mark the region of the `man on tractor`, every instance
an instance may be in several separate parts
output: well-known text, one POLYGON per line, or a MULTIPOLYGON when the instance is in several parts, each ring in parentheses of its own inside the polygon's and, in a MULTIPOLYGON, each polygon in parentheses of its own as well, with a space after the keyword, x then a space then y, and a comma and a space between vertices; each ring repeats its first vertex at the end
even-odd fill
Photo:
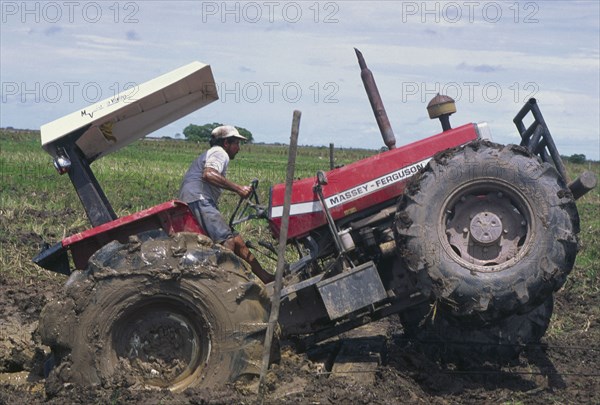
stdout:
POLYGON ((226 173, 230 159, 234 159, 240 148, 240 141, 247 140, 237 130, 234 126, 224 125, 212 130, 210 142, 211 148, 194 160, 183 178, 179 198, 188 204, 191 210, 208 235, 216 243, 221 244, 249 263, 254 274, 264 283, 271 282, 274 277, 264 270, 256 258, 249 250, 241 236, 228 225, 218 209, 218 200, 223 189, 235 192, 241 197, 245 198, 249 196, 252 190, 250 186, 239 185, 226 178, 226 173))

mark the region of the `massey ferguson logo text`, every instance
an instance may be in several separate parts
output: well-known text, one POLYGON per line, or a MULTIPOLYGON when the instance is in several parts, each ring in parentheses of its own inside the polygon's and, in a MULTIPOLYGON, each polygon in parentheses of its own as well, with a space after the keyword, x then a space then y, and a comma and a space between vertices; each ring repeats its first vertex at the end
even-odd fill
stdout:
POLYGON ((428 163, 431 158, 429 158, 422 161, 403 168, 370 181, 343 192, 327 198, 327 206, 330 208, 356 199, 406 179, 414 175, 428 163))

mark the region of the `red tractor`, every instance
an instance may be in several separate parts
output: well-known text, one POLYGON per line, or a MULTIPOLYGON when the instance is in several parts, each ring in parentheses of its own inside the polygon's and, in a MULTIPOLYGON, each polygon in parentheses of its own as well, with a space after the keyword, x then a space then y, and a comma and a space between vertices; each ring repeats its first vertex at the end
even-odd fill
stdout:
MULTIPOLYGON (((595 186, 595 177, 587 171, 571 184, 535 99, 528 101, 515 118, 521 145, 501 145, 490 142, 488 125, 471 123, 451 129, 448 117, 455 111, 453 100, 437 95, 428 105, 429 117, 441 119, 443 132, 398 148, 374 81, 361 55, 357 50, 362 78, 388 151, 293 183, 287 243, 297 251, 298 259, 286 263, 279 318, 281 338, 307 346, 389 315, 398 314, 406 334, 452 342, 469 342, 469 353, 495 359, 515 356, 526 344, 539 341, 547 329, 552 311, 553 293, 561 287, 573 267, 578 247, 579 217, 574 200, 595 186), (530 126, 523 125, 524 116, 533 116, 530 126)), ((184 202, 172 201, 118 219, 92 172, 90 163, 219 98, 209 65, 195 62, 119 95, 41 127, 43 148, 52 155, 58 171, 69 175, 93 227, 47 248, 33 260, 40 266, 69 276, 62 297, 46 306, 39 321, 43 342, 52 348, 50 378, 82 384, 102 385, 115 381, 180 390, 193 386, 212 386, 259 373, 272 288, 263 285, 237 256, 208 238, 184 202)), ((234 226, 247 218, 265 217, 274 238, 280 234, 284 202, 284 184, 271 187, 268 204, 262 207, 256 193, 240 203, 230 222, 234 226)), ((460 344, 448 352, 462 353, 460 344)), ((259 244, 274 251, 268 240, 259 244)))

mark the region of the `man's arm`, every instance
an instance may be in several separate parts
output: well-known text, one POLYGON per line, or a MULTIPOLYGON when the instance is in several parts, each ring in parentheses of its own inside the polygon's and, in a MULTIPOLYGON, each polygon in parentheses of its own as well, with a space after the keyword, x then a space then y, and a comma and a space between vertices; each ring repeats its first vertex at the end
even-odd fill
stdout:
POLYGON ((252 190, 251 186, 242 186, 235 183, 229 180, 225 177, 221 175, 218 171, 214 169, 209 167, 205 167, 203 174, 203 180, 213 185, 227 190, 232 191, 245 198, 249 196, 252 190))

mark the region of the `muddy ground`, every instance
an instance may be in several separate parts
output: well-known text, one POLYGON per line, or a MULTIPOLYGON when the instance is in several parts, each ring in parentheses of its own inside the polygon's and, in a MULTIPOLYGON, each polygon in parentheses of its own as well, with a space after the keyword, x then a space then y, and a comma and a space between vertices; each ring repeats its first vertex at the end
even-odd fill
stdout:
MULTIPOLYGON (((433 343, 421 343, 406 338, 400 325, 393 317, 322 344, 304 353, 298 353, 284 346, 280 363, 273 366, 267 378, 268 392, 263 401, 268 404, 489 404, 600 404, 600 293, 595 285, 584 287, 576 281, 585 277, 576 266, 563 289, 556 294, 553 318, 548 331, 541 344, 527 348, 518 359, 507 365, 477 364, 466 359, 460 364, 445 364, 428 352, 433 343), (347 351, 361 354, 358 361, 371 362, 361 369, 337 374, 335 360, 347 351)), ((0 270, 0 404, 260 404, 260 399, 251 389, 255 387, 230 385, 210 390, 189 389, 182 393, 175 394, 168 391, 144 391, 115 386, 109 389, 83 388, 67 384, 47 394, 47 385, 53 382, 44 380, 44 364, 48 348, 42 345, 36 328, 41 310, 47 302, 60 297, 66 277, 50 275, 42 270, 24 275, 0 270)), ((42 241, 40 235, 19 229, 9 237, 0 233, 0 246, 16 245, 25 250, 38 250, 42 241)))
MULTIPOLYGON (((402 328, 392 319, 383 321, 361 333, 348 334, 341 339, 327 342, 301 355, 284 347, 280 364, 274 366, 268 377, 269 392, 264 403, 325 404, 390 404, 413 403, 448 404, 461 403, 562 404, 600 403, 600 320, 598 316, 600 297, 571 291, 568 285, 557 294, 553 323, 541 345, 529 348, 513 363, 500 367, 488 364, 444 364, 426 354, 424 345, 404 338, 402 328), (343 343, 343 348, 373 346, 380 364, 371 372, 334 376, 331 372, 331 362, 343 343), (373 333, 376 338, 365 338, 373 333)), ((177 394, 166 391, 141 391, 118 387, 106 390, 65 386, 54 396, 48 396, 44 388, 43 368, 46 348, 40 344, 36 329, 39 314, 46 302, 60 295, 62 280, 31 277, 18 280, 0 274, 0 404, 105 404, 138 403, 151 404, 260 403, 259 398, 245 387, 227 386, 211 390, 190 390, 177 394)))

